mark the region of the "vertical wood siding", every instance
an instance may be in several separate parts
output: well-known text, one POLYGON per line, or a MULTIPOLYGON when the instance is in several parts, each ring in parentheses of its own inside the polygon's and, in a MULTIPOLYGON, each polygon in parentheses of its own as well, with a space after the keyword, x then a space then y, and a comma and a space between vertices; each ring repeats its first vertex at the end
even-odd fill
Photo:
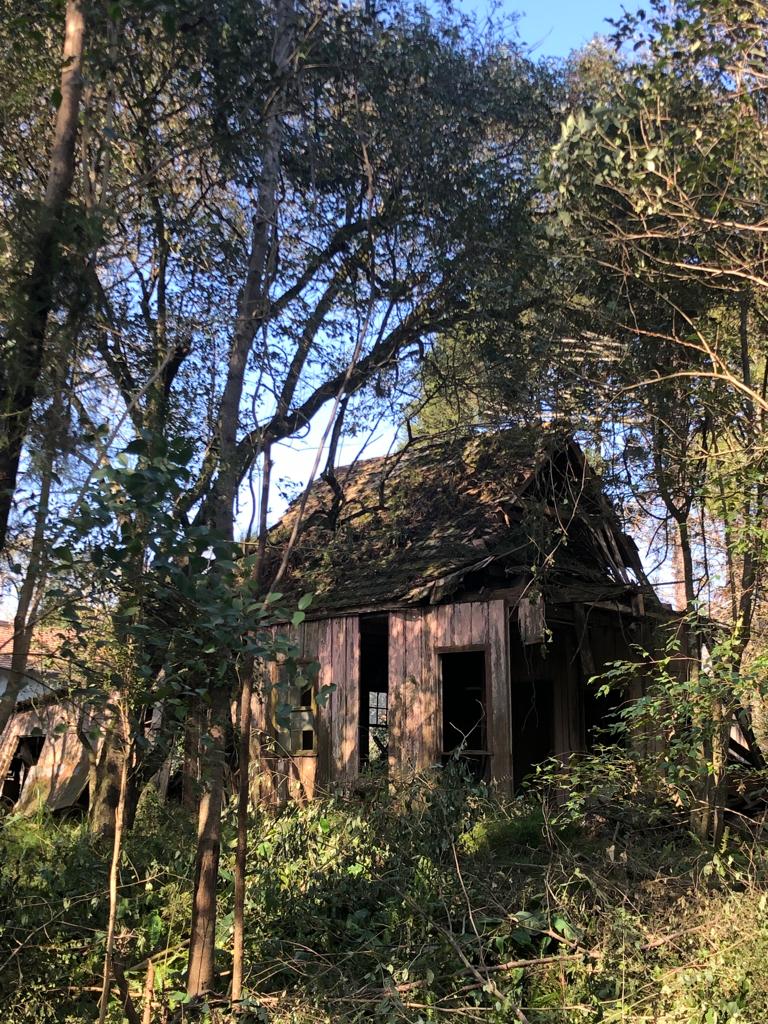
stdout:
POLYGON ((267 686, 254 692, 253 707, 254 731, 252 753, 259 774, 253 788, 253 798, 280 806, 288 799, 310 799, 336 784, 348 784, 357 776, 359 753, 358 731, 359 719, 359 622, 356 616, 341 618, 306 622, 297 627, 283 626, 277 628, 296 643, 304 660, 318 662, 317 688, 336 685, 325 705, 313 704, 312 714, 315 736, 315 752, 292 751, 289 734, 279 728, 275 716, 279 695, 275 687, 280 669, 274 662, 261 667, 267 686))
MULTIPOLYGON (((333 781, 331 737, 331 703, 329 698, 323 707, 318 707, 316 718, 317 748, 317 785, 320 790, 327 791, 333 781)), ((310 624, 314 630, 311 643, 307 643, 307 656, 316 659, 319 664, 317 683, 318 688, 330 686, 333 682, 332 647, 333 632, 331 620, 323 620, 310 624)))
MULTIPOLYGON (((503 600, 471 602, 397 611, 389 615, 389 746, 391 767, 398 772, 417 772, 440 762, 443 748, 440 655, 454 650, 479 649, 485 650, 487 734, 491 776, 505 791, 511 786, 511 727, 506 605, 503 600)), ((259 761, 263 775, 259 795, 279 804, 290 798, 309 798, 332 787, 352 785, 359 772, 359 743, 360 629, 357 615, 304 623, 300 628, 282 627, 300 645, 303 657, 319 662, 318 687, 336 686, 325 707, 315 708, 316 755, 309 756, 282 749, 270 750, 270 742, 259 742, 259 737, 279 744, 279 732, 274 723, 275 693, 254 696, 255 756, 259 761)), ((277 666, 267 666, 272 684, 276 681, 277 666)))
POLYGON ((359 622, 357 615, 330 620, 330 650, 331 680, 336 688, 329 700, 331 744, 331 768, 334 780, 343 784, 350 782, 357 776, 359 757, 358 731, 359 727, 359 622))
POLYGON ((487 730, 491 777, 506 791, 511 786, 511 728, 506 606, 502 599, 488 602, 465 602, 429 608, 398 611, 390 614, 389 667, 389 738, 391 767, 398 772, 419 771, 439 762, 442 754, 442 700, 439 656, 454 649, 483 648, 486 656, 486 698, 487 730))
POLYGON ((508 640, 508 616, 506 602, 494 600, 486 605, 488 616, 488 648, 490 659, 490 670, 487 684, 489 695, 488 708, 491 757, 491 776, 505 793, 512 793, 512 733, 510 667, 508 640))
POLYGON ((389 737, 390 765, 401 771, 418 771, 439 760, 439 699, 437 691, 433 648, 430 640, 433 624, 423 609, 413 609, 390 614, 389 651, 389 737))

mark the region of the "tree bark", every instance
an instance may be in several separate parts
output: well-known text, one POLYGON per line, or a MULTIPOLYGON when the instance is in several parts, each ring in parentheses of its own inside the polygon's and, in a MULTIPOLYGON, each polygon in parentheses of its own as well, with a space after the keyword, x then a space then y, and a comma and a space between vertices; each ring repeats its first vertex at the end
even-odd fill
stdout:
POLYGON ((118 816, 122 814, 122 824, 127 828, 131 827, 135 818, 138 796, 133 760, 133 747, 125 739, 128 727, 123 721, 128 712, 121 712, 120 720, 107 727, 101 748, 95 760, 94 770, 91 774, 92 784, 89 806, 89 826, 91 834, 96 838, 109 839, 115 836, 118 825, 118 816), (125 784, 122 778, 125 773, 125 784))
MULTIPOLYGON (((269 288, 274 269, 283 107, 293 45, 293 0, 281 0, 276 13, 273 60, 276 89, 265 115, 265 144, 254 219, 249 264, 230 349, 227 376, 221 400, 218 429, 219 472, 205 513, 209 523, 220 535, 232 540, 234 502, 240 481, 237 434, 240 421, 240 408, 249 353, 261 322, 268 311, 269 288)), ((230 695, 228 688, 218 685, 211 695, 210 772, 200 801, 196 877, 188 966, 187 991, 192 998, 211 990, 215 967, 216 891, 220 850, 220 818, 222 803, 225 727, 230 695)))
POLYGON ((249 656, 248 663, 244 666, 240 706, 239 768, 237 818, 237 840, 234 875, 233 963, 231 1000, 235 1004, 241 1000, 244 971, 245 910, 245 895, 248 840, 248 824, 250 801, 250 754, 254 659, 249 656))
POLYGON ((200 746, 202 730, 202 708, 198 699, 191 703, 187 713, 184 736, 184 748, 182 770, 182 807, 191 814, 197 809, 200 795, 200 746))
POLYGON ((153 960, 150 958, 147 965, 147 969, 145 981, 143 1003, 142 1024, 152 1024, 152 1006, 154 994, 154 982, 155 972, 153 960))
POLYGON ((121 768, 118 785, 118 794, 113 841, 113 850, 109 875, 109 910, 106 934, 106 946, 104 962, 102 989, 99 1007, 98 1024, 104 1024, 108 1009, 110 982, 113 964, 113 955, 118 898, 119 869, 122 852, 122 844, 130 755, 130 731, 125 709, 121 707, 119 711, 119 726, 117 731, 123 747, 121 768))
POLYGON ((37 602, 34 598, 35 591, 42 581, 43 573, 45 530, 48 514, 53 466, 51 461, 47 466, 41 481, 41 489, 37 507, 35 528, 28 562, 14 618, 14 630, 10 673, 6 688, 0 697, 0 736, 3 732, 15 711, 16 702, 25 682, 29 655, 37 612, 37 602))
POLYGON ((219 409, 218 438, 219 474, 214 486, 209 513, 215 527, 224 535, 231 534, 233 504, 240 481, 237 434, 240 421, 240 408, 248 359, 255 337, 269 309, 269 290, 274 273, 277 241, 276 235, 284 97, 293 42, 293 19, 292 0, 282 0, 278 7, 273 52, 274 73, 277 89, 266 112, 264 152, 253 223, 250 257, 229 354, 227 375, 219 409))
MULTIPOLYGON (((250 762, 254 659, 249 657, 243 671, 239 723, 239 763, 237 825, 237 842, 234 873, 233 965, 231 998, 233 1003, 241 1001, 244 972, 245 896, 248 841, 248 823, 250 803, 250 762)), ((255 582, 257 589, 262 581, 267 537, 267 522, 271 476, 271 451, 268 446, 263 455, 262 485, 260 499, 257 558, 255 572, 255 582)))
MULTIPOLYGON (((701 667, 700 642, 697 620, 696 599, 692 550, 688 517, 687 513, 676 516, 680 557, 682 567, 686 617, 683 638, 683 650, 688 678, 692 691, 697 690, 701 667)), ((695 711, 693 725, 702 735, 702 747, 697 753, 697 766, 700 776, 690 813, 691 828, 703 839, 708 835, 710 818, 708 771, 701 775, 701 770, 711 759, 711 741, 707 735, 708 708, 700 700, 695 711)))
POLYGON ((216 894, 220 849, 226 727, 227 717, 230 713, 228 695, 219 688, 214 693, 206 756, 203 760, 204 770, 203 774, 204 784, 199 804, 197 849, 187 981, 187 992, 190 997, 199 997, 212 990, 215 970, 216 894))
POLYGON ((25 681, 31 644, 38 614, 40 596, 46 579, 48 558, 47 553, 46 534, 57 445, 57 426, 62 409, 63 401, 61 382, 57 373, 55 383, 54 400, 48 416, 49 427, 40 468, 40 488, 35 514, 34 526, 27 564, 19 594, 15 616, 10 675, 5 691, 0 695, 0 734, 1 736, 15 710, 16 701, 25 681))
POLYGON ((31 242, 31 270, 20 281, 19 310, 9 328, 9 355, 5 366, 0 368, 0 552, 5 548, 8 523, 17 479, 22 448, 25 441, 43 362, 48 321, 54 299, 54 284, 60 247, 59 236, 65 205, 71 191, 75 170, 75 148, 83 84, 82 71, 85 36, 85 20, 80 0, 67 0, 62 71, 60 85, 61 98, 56 119, 46 189, 42 202, 38 223, 31 242))

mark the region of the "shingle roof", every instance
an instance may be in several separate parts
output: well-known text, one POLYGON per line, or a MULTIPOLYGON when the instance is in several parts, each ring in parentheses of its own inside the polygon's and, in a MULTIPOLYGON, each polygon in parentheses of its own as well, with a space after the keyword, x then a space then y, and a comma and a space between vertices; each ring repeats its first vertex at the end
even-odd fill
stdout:
MULTIPOLYGON (((498 586, 508 585, 554 551, 548 565, 580 578, 626 583, 637 552, 622 535, 605 499, 578 446, 566 435, 554 430, 506 430, 460 438, 419 440, 393 455, 365 460, 337 470, 335 486, 321 479, 309 488, 301 533, 280 590, 288 594, 314 592, 312 614, 365 608, 440 601, 482 577, 494 577, 498 586), (593 526, 603 532, 608 524, 614 539, 607 538, 608 558, 588 542, 593 526)), ((270 534, 270 561, 274 567, 297 518, 300 503, 298 499, 270 534)))

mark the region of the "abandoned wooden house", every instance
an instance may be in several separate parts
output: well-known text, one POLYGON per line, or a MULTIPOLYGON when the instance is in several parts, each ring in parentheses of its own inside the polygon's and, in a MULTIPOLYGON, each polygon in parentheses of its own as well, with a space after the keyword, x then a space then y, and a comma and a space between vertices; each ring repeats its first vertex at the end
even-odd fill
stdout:
MULTIPOLYGON (((349 790, 374 773, 417 774, 459 755, 477 776, 511 792, 540 761, 587 749, 614 706, 634 693, 602 698, 587 682, 610 661, 632 658, 634 645, 652 646, 654 629, 672 616, 647 582, 636 547, 624 533, 594 471, 574 440, 550 430, 534 434, 508 430, 457 441, 421 440, 390 456, 362 461, 315 482, 308 494, 302 528, 281 587, 288 599, 314 594, 306 620, 297 626, 278 627, 298 645, 305 673, 292 681, 281 664, 265 668, 266 685, 254 695, 255 799, 281 803, 289 797, 307 798, 337 787, 349 790), (317 700, 330 687, 328 701, 317 700)), ((3 802, 25 811, 44 803, 53 811, 87 803, 91 758, 83 738, 93 720, 93 712, 72 702, 38 658, 0 742, 0 774, 3 802)), ((270 558, 279 559, 299 514, 297 501, 270 534, 270 558)))
MULTIPOLYGON (((84 711, 65 697, 58 672, 57 650, 61 642, 57 629, 36 629, 23 687, 17 696, 14 713, 0 737, 0 804, 18 811, 32 811, 42 803, 50 810, 61 810, 75 805, 86 797, 89 773, 88 755, 80 737, 84 711)), ((10 673, 13 626, 7 622, 0 622, 0 695, 5 691, 10 673)))
MULTIPOLYGON (((254 750, 259 768, 258 799, 307 798, 335 786, 352 787, 370 772, 409 773, 440 765, 459 753, 477 775, 510 792, 543 760, 587 749, 612 708, 633 693, 602 697, 587 682, 609 662, 632 658, 635 644, 650 644, 656 625, 671 618, 647 581, 635 543, 625 534, 596 474, 573 439, 545 430, 534 434, 508 430, 457 441, 422 440, 393 455, 358 462, 314 483, 307 496, 303 526, 280 590, 293 597, 306 591, 315 594, 305 622, 287 627, 307 664, 320 664, 317 679, 298 681, 286 702, 280 665, 271 666, 264 691, 254 698, 254 750), (319 687, 333 687, 324 706, 315 699, 319 687)), ((297 501, 270 534, 271 547, 276 558, 300 513, 297 501)))

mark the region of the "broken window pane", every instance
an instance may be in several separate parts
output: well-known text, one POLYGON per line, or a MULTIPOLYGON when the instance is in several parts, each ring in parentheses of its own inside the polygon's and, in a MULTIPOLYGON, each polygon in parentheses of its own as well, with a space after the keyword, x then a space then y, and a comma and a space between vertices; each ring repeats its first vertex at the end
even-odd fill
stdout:
POLYGON ((369 726, 377 726, 386 727, 387 723, 388 697, 388 692, 377 692, 371 691, 369 694, 369 726))

